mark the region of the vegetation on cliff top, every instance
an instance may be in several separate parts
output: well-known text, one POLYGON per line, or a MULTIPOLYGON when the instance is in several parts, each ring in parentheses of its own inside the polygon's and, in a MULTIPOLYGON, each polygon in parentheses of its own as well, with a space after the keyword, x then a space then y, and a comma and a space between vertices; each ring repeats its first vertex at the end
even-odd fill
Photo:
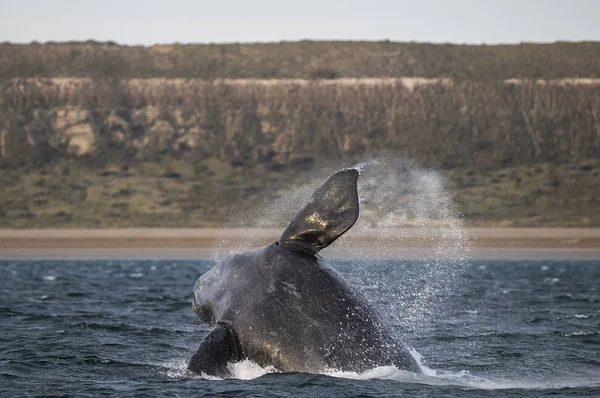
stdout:
POLYGON ((466 45, 388 42, 314 41, 242 44, 180 44, 130 47, 89 41, 88 42, 13 44, 0 42, 0 80, 21 77, 83 77, 124 79, 157 77, 214 79, 219 78, 286 78, 327 79, 345 77, 405 77, 450 78, 456 81, 476 81, 513 79, 600 78, 600 42, 559 42, 547 44, 524 43, 513 45, 466 45))

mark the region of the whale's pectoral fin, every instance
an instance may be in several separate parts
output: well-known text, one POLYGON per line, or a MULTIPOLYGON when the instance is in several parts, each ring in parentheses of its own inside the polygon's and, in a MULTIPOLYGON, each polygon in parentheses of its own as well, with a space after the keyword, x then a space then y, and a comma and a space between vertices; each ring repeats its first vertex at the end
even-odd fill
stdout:
POLYGON ((355 169, 348 169, 336 173, 330 177, 316 190, 311 199, 298 214, 279 238, 279 243, 285 246, 296 247, 315 253, 328 246, 349 229, 356 222, 359 212, 359 205, 357 189, 357 183, 359 172, 355 169))
POLYGON ((188 370, 198 374, 205 374, 220 377, 226 377, 230 375, 227 366, 230 363, 238 361, 242 359, 242 352, 238 341, 232 329, 226 325, 222 324, 218 324, 202 341, 198 349, 191 359, 188 365, 188 370))

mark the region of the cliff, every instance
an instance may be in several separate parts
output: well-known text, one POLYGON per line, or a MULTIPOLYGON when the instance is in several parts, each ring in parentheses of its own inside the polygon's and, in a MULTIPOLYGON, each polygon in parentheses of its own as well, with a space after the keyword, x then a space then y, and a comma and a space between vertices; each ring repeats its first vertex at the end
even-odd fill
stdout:
POLYGON ((460 167, 495 168, 540 162, 567 163, 600 156, 600 84, 586 81, 514 82, 476 82, 454 83, 449 80, 429 79, 348 79, 319 81, 295 80, 226 80, 210 82, 190 79, 136 79, 117 81, 82 79, 12 79, 0 85, 0 156, 5 165, 40 164, 57 156, 82 159, 130 161, 155 160, 164 156, 194 159, 217 158, 233 166, 281 168, 292 162, 315 163, 325 158, 355 161, 383 152, 391 152, 417 161, 429 167, 453 168, 460 167))
POLYGON ((409 160, 445 175, 459 209, 471 225, 566 226, 599 226, 600 116, 599 43, 557 43, 545 45, 489 46, 460 46, 401 43, 300 42, 294 43, 127 47, 104 43, 78 43, 15 45, 0 43, 0 227, 68 226, 73 227, 187 226, 222 225, 236 207, 260 205, 268 195, 329 165, 347 165, 384 155, 409 160))
POLYGON ((424 166, 444 170, 452 185, 459 208, 473 225, 598 225, 598 184, 600 149, 600 85, 593 81, 579 80, 550 81, 456 82, 446 79, 258 80, 133 79, 127 80, 70 79, 12 79, 2 83, 0 105, 0 161, 3 167, 0 224, 7 226, 152 226, 219 225, 242 199, 246 205, 260 202, 268 192, 303 173, 328 164, 349 164, 384 154, 415 161, 424 166))

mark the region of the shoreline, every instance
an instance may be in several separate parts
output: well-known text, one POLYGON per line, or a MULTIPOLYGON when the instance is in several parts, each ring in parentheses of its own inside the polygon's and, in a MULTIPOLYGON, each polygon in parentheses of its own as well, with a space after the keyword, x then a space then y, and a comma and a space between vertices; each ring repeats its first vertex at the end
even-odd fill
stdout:
MULTIPOLYGON (((396 228, 376 229, 360 228, 350 231, 322 253, 327 258, 433 258, 439 251, 433 250, 443 245, 446 249, 443 256, 479 259, 519 259, 523 258, 538 259, 600 259, 600 228, 466 228, 455 231, 437 227, 424 228, 396 228)), ((31 259, 108 258, 149 258, 174 259, 213 258, 236 247, 258 247, 275 241, 281 232, 281 228, 184 228, 178 229, 164 228, 130 228, 118 229, 0 229, 0 259, 31 259)))

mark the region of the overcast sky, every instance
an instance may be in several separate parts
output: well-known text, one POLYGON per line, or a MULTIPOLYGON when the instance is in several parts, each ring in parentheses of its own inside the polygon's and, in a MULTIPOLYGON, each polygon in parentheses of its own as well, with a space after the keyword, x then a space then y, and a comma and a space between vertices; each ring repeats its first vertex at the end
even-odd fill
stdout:
POLYGON ((600 40, 600 0, 411 0, 326 1, 306 0, 290 1, 282 0, 212 1, 188 0, 0 0, 0 41, 25 43, 30 41, 109 40, 124 44, 238 42, 265 42, 308 39, 323 40, 377 40, 468 43, 502 43, 600 40))

